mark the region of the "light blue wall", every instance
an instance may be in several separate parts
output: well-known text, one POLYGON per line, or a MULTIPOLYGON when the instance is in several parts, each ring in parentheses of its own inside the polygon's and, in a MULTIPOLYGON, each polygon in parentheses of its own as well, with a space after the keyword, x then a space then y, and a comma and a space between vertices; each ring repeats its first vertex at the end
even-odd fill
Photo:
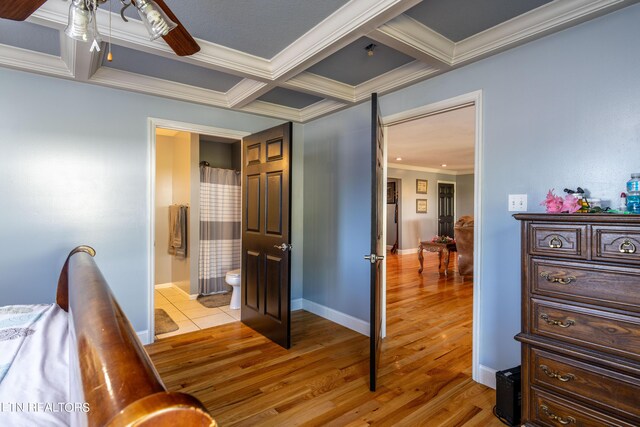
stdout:
POLYGON ((304 260, 304 298, 362 319, 368 319, 369 265, 363 259, 363 255, 370 252, 370 160, 369 156, 370 120, 370 105, 366 103, 306 124, 304 139, 304 237, 305 241, 304 260))
MULTIPOLYGON (((68 251, 78 244, 91 244, 97 251, 97 261, 125 312, 137 331, 147 330, 149 273, 148 268, 149 215, 148 202, 150 188, 148 116, 252 132, 280 124, 279 120, 191 104, 4 69, 0 69, 0 197, 2 204, 0 215, 2 248, 0 252, 0 305, 26 303, 47 303, 53 301, 59 272, 68 251)), ((294 223, 301 222, 301 206, 294 200, 294 223)), ((300 277, 293 277, 294 293, 300 294, 300 277)), ((294 145, 302 145, 302 138, 294 135, 294 145)), ((300 268, 296 266, 295 274, 301 275, 300 268)))
MULTIPOLYGON (((615 200, 631 172, 640 171, 640 51, 630 48, 630 41, 640 39, 640 5, 634 5, 608 15, 382 97, 381 106, 383 116, 400 112, 478 90, 483 90, 483 115, 484 161, 482 165, 482 227, 481 304, 480 363, 493 369, 502 369, 520 363, 519 345, 512 338, 520 329, 520 242, 519 225, 507 210, 507 194, 528 193, 530 211, 541 211, 539 204, 548 189, 580 186, 590 190, 595 197, 615 200)), ((361 256, 369 249, 369 105, 365 104, 319 119, 305 126, 305 191, 313 191, 314 198, 305 197, 305 225, 304 296, 309 299, 363 319, 368 319, 368 269, 361 256)))

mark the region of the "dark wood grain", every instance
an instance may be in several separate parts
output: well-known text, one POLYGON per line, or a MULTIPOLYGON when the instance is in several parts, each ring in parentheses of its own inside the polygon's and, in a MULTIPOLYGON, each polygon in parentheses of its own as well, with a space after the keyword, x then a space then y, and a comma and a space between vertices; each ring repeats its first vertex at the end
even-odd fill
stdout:
POLYGON ((154 367, 92 257, 95 251, 87 246, 74 249, 65 263, 60 279, 60 287, 58 291, 58 302, 68 305, 70 326, 75 340, 70 343, 70 393, 71 401, 88 403, 90 407, 86 421, 89 426, 153 425, 180 425, 180 420, 198 420, 194 425, 212 426, 216 425, 204 408, 194 397, 177 393, 167 393, 154 367), (65 300, 61 295, 66 287, 69 297, 65 300))
POLYGON ((522 343, 522 360, 523 366, 522 393, 523 422, 528 426, 556 426, 572 418, 567 425, 592 426, 619 426, 640 425, 640 270, 637 265, 639 258, 633 250, 636 240, 640 243, 640 215, 558 214, 516 214, 515 218, 522 221, 522 332, 515 337, 522 343), (554 374, 572 376, 561 382, 554 374), (558 245, 550 245, 552 238, 557 238, 558 245), (631 244, 624 244, 620 252, 622 242, 628 239, 631 244), (545 374, 541 364, 551 375, 545 374))
POLYGON ((165 36, 163 38, 167 44, 171 47, 178 56, 187 56, 192 55, 200 51, 201 48, 177 17, 163 0, 155 0, 159 7, 163 9, 163 10, 171 20, 178 24, 178 27, 171 31, 165 36))
POLYGON ((46 0, 0 0, 0 18, 20 21, 24 21, 40 7, 44 4, 46 0))

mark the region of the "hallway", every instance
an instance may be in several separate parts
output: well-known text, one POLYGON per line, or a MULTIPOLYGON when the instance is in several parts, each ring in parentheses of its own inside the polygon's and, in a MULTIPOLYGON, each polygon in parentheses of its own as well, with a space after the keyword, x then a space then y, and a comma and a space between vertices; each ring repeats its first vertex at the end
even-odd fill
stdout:
POLYGON ((238 322, 165 339, 146 348, 169 390, 191 392, 203 402, 221 426, 286 425, 382 425, 466 426, 503 426, 490 412, 495 400, 494 391, 471 380, 472 283, 452 273, 447 277, 436 272, 437 254, 425 254, 425 271, 419 276, 417 255, 412 254, 403 256, 391 255, 387 258, 388 278, 388 335, 383 345, 378 392, 368 392, 368 338, 305 311, 294 312, 292 322, 292 349, 285 350, 238 322))

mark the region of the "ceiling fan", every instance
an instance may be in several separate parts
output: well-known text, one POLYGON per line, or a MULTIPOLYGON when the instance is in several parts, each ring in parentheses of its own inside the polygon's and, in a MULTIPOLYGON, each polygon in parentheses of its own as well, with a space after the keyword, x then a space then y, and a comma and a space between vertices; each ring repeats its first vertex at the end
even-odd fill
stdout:
MULTIPOLYGON (((194 39, 163 0, 120 0, 124 6, 122 11, 131 5, 135 6, 142 20, 150 34, 152 40, 162 37, 178 56, 186 56, 191 55, 199 51, 200 47, 194 39)), ((87 41, 99 39, 95 17, 95 12, 98 6, 109 0, 71 0, 69 16, 69 25, 64 33, 77 40, 87 41)), ((0 0, 0 18, 21 21, 25 20, 47 1, 45 0, 0 0)), ((127 21, 122 12, 123 19, 127 21)))

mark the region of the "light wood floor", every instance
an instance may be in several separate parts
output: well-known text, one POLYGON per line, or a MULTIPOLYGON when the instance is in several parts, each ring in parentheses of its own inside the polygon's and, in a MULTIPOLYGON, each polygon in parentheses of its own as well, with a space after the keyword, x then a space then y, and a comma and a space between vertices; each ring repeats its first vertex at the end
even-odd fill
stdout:
POLYGON ((383 343, 378 392, 368 392, 368 338, 307 312, 294 312, 292 323, 292 348, 286 351, 238 322, 165 339, 146 347, 169 390, 191 393, 200 399, 222 426, 280 426, 303 425, 360 426, 374 425, 387 426, 503 426, 493 415, 494 391, 471 380, 472 284, 454 273, 447 277, 436 272, 437 254, 426 254, 424 274, 418 275, 417 255, 388 256, 388 310, 387 337, 383 343))

